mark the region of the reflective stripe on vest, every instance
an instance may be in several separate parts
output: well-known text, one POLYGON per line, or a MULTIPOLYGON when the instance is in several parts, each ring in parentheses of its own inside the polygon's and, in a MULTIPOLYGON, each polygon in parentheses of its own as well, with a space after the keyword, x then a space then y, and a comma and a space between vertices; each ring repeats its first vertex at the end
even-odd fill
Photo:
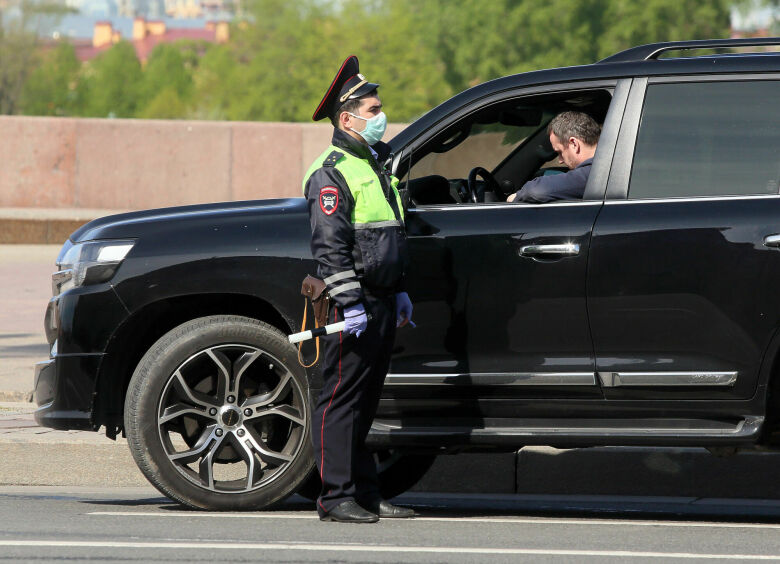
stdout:
MULTIPOLYGON (((304 177, 303 184, 304 192, 307 181, 314 172, 321 167, 323 162, 331 152, 338 151, 343 154, 335 165, 346 181, 355 203, 350 219, 355 229, 369 229, 400 225, 391 206, 385 197, 380 178, 376 174, 367 160, 362 159, 334 146, 330 146, 314 162, 304 177)), ((402 219, 403 217, 403 208, 397 186, 399 182, 397 178, 390 176, 391 186, 402 219)))

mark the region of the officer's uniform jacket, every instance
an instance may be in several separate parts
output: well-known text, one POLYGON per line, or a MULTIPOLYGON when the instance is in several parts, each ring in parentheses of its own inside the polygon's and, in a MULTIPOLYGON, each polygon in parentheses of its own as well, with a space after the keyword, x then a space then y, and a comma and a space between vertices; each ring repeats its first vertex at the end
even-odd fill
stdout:
POLYGON ((369 148, 339 129, 335 129, 331 145, 314 162, 304 177, 303 188, 308 204, 312 232, 311 251, 318 264, 318 274, 325 282, 332 300, 342 309, 363 301, 364 292, 375 295, 386 295, 403 290, 403 278, 409 262, 404 223, 403 207, 397 188, 398 180, 381 169, 369 148))

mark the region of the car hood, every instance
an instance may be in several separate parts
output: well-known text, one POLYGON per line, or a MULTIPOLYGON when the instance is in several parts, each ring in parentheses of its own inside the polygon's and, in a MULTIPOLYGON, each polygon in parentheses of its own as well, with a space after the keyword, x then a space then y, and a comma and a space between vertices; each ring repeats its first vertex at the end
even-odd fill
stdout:
POLYGON ((82 226, 70 235, 69 239, 74 243, 91 240, 131 237, 140 237, 147 231, 162 223, 180 225, 207 221, 217 224, 247 217, 257 218, 264 216, 280 217, 298 214, 307 214, 306 202, 304 198, 276 199, 214 203, 154 209, 111 215, 96 219, 82 226))

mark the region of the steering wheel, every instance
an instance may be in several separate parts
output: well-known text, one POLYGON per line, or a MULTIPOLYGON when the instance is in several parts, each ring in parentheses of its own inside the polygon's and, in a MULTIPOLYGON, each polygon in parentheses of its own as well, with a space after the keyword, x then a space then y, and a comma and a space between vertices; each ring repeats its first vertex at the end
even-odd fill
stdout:
POLYGON ((486 190, 491 190, 495 193, 500 196, 501 192, 500 186, 493 175, 489 171, 482 167, 476 166, 469 173, 467 183, 469 193, 471 201, 475 203, 480 202, 484 202, 484 194, 486 190), (481 176, 487 183, 487 188, 480 193, 477 189, 477 176, 481 176))

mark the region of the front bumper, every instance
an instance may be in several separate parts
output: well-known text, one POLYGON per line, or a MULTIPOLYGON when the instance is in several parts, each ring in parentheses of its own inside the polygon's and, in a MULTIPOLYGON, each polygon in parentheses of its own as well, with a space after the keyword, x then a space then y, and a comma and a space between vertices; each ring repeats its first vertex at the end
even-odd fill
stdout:
POLYGON ((36 364, 34 382, 34 400, 39 407, 34 414, 39 425, 57 429, 96 429, 91 420, 93 402, 100 366, 103 359, 108 341, 128 314, 112 287, 107 283, 73 289, 50 300, 45 319, 48 343, 53 346, 51 359, 36 364))
POLYGON ((37 423, 41 426, 64 430, 77 429, 94 430, 91 419, 92 394, 102 354, 60 356, 35 364, 34 401, 39 406, 34 415, 37 423))

